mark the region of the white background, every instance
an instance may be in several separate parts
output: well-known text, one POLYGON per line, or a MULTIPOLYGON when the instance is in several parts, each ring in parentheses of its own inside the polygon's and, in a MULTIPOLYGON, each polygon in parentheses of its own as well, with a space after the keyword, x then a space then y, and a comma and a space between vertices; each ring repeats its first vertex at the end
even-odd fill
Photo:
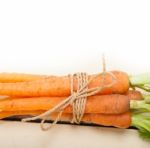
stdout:
POLYGON ((105 0, 106 1, 94 0, 77 0, 73 1, 69 0, 56 0, 50 1, 28 0, 24 1, 16 0, 11 1, 5 0, 1 0, 0 3, 0 71, 15 72, 58 74, 68 74, 69 72, 84 71, 93 73, 101 71, 101 56, 104 51, 106 57, 107 65, 107 69, 119 69, 131 73, 136 73, 145 72, 150 70, 150 64, 149 60, 150 56, 150 0, 128 0, 124 1, 116 0, 111 1, 105 0))
MULTIPOLYGON (((131 74, 147 72, 150 71, 150 0, 102 0, 104 1, 96 0, 59 0, 48 1, 44 0, 9 0, 0 0, 0 72, 21 72, 28 73, 51 74, 66 74, 78 71, 85 71, 91 73, 101 72, 102 68, 102 64, 101 59, 102 53, 105 53, 107 68, 108 70, 115 69, 119 69, 127 72, 131 74)), ((62 144, 64 147, 71 146, 63 142, 66 141, 71 143, 69 144, 74 144, 74 147, 87 147, 90 145, 93 147, 98 147, 102 146, 109 147, 118 147, 122 146, 127 147, 139 147, 147 148, 148 144, 138 138, 136 133, 125 131, 126 135, 118 133, 105 131, 97 133, 97 129, 93 130, 87 128, 77 127, 78 131, 70 127, 66 128, 62 127, 55 131, 55 136, 52 141, 49 138, 49 134, 54 135, 50 132, 46 136, 43 132, 37 131, 37 126, 29 125, 30 129, 26 130, 23 124, 14 124, 14 128, 6 124, 0 125, 2 132, 0 134, 4 141, 1 147, 18 147, 26 146, 31 147, 43 146, 47 147, 51 146, 62 147, 62 144), (64 130, 65 137, 59 132, 64 130), (85 130, 89 134, 90 139, 87 136, 85 130), (5 137, 3 139, 4 134, 3 132, 6 132, 5 137), (77 137, 80 132, 80 138, 77 137), (87 141, 88 146, 87 146, 85 141, 87 141), (78 142, 76 144, 75 138, 78 142), (118 142, 121 142, 119 146, 118 142), (91 132, 92 138, 90 137, 91 132), (28 132, 29 130, 33 132, 28 132)))

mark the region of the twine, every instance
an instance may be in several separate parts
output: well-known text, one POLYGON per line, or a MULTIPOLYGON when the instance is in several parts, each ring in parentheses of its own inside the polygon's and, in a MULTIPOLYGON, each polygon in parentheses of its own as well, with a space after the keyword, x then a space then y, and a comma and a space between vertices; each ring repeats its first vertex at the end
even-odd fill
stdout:
MULTIPOLYGON (((71 123, 75 123, 79 124, 84 114, 85 107, 87 98, 87 96, 82 96, 84 97, 77 97, 79 98, 75 100, 72 104, 73 114, 73 118, 71 122, 71 123)), ((88 81, 88 75, 85 73, 79 73, 75 74, 75 75, 77 79, 77 90, 80 90, 88 81)), ((71 94, 75 93, 73 91, 73 81, 72 83, 73 78, 71 78, 71 94)), ((86 92, 87 88, 87 84, 86 87, 84 89, 86 92)))
POLYGON ((42 119, 41 124, 41 129, 43 130, 47 130, 57 123, 61 117, 64 110, 64 109, 70 105, 72 106, 72 110, 73 116, 71 123, 75 123, 79 124, 84 114, 84 112, 86 104, 87 97, 94 95, 106 88, 111 88, 109 87, 113 86, 116 81, 116 78, 113 73, 109 72, 106 72, 104 60, 104 56, 103 59, 103 64, 102 83, 100 86, 93 88, 88 88, 88 86, 93 80, 99 76, 100 76, 100 74, 94 75, 89 81, 87 73, 77 73, 73 75, 69 75, 70 81, 70 85, 71 95, 62 101, 52 108, 41 114, 37 116, 29 118, 26 118, 22 119, 23 122, 36 120, 38 119, 42 119), (52 124, 49 125, 51 126, 46 127, 45 128, 44 123, 50 116, 50 115, 55 112, 58 112, 58 114, 56 118, 52 124), (110 75, 112 79, 112 83, 105 85, 105 78, 106 74, 108 74, 110 75), (77 90, 75 93, 74 90, 73 86, 74 82, 74 78, 76 78, 77 82, 77 90))

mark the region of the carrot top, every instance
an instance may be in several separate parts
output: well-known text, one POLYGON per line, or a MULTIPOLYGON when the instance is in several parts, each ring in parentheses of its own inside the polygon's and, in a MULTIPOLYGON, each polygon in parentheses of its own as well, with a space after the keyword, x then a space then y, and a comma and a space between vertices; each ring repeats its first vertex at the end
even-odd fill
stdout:
POLYGON ((140 88, 149 92, 150 92, 150 73, 143 73, 145 74, 134 75, 136 76, 131 76, 129 77, 130 83, 131 86, 134 87, 140 88))
POLYGON ((144 95, 143 94, 144 100, 139 101, 131 100, 130 103, 130 107, 132 110, 132 126, 133 126, 139 129, 139 133, 141 137, 147 140, 150 140, 150 100, 149 102, 150 98, 150 95, 144 95))

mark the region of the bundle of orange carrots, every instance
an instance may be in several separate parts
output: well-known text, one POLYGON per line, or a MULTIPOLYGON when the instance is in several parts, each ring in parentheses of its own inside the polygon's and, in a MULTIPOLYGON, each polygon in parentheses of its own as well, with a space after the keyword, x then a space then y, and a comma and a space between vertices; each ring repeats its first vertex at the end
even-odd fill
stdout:
MULTIPOLYGON (((85 113, 82 119, 83 122, 88 123, 94 123, 99 125, 108 126, 112 126, 120 128, 136 127, 139 131, 140 135, 144 138, 150 139, 150 94, 142 94, 143 90, 149 92, 150 90, 150 73, 133 76, 130 76, 124 72, 118 71, 110 71, 116 77, 116 81, 110 88, 105 88, 101 91, 94 95, 87 98, 85 109, 85 113)), ((3 119, 3 118, 21 115, 37 116, 46 111, 53 108, 67 97, 71 95, 70 92, 70 81, 68 76, 57 76, 35 75, 30 74, 8 73, 0 73, 0 112, 0 118, 3 119)), ((90 84, 89 82, 88 88, 92 88, 97 87, 102 85, 102 76, 100 73, 99 76, 94 78, 94 75, 89 75, 88 79, 93 78, 90 84)), ((72 106, 70 105, 65 108, 63 113, 60 119, 62 121, 70 121, 72 117, 72 106)), ((105 83, 108 84, 113 83, 110 75, 106 73, 105 79, 105 83)), ((56 113, 54 113, 48 118, 51 120, 55 120, 56 116, 56 113)), ((77 81, 74 77, 74 90, 77 90, 77 81)))

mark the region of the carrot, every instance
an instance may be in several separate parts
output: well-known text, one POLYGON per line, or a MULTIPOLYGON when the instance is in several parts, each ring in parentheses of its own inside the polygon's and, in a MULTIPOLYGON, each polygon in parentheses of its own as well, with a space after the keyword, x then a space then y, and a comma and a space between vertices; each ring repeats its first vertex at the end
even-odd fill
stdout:
POLYGON ((130 90, 124 94, 127 96, 129 96, 127 97, 131 100, 142 100, 143 98, 143 97, 140 91, 134 90, 130 90))
POLYGON ((3 83, 10 83, 19 82, 23 82, 32 81, 40 79, 47 76, 42 75, 27 74, 19 73, 0 73, 0 82, 3 83))
POLYGON ((3 119, 9 117, 16 116, 29 115, 37 115, 43 112, 44 111, 1 111, 0 114, 0 119, 3 119))
MULTIPOLYGON (((1 95, 5 95, 19 97, 35 97, 39 96, 43 97, 48 96, 53 96, 57 97, 68 96, 70 95, 70 80, 68 76, 61 77, 51 76, 52 77, 47 77, 42 79, 29 82, 25 82, 9 83, 0 83, 0 93, 1 95)), ((112 72, 116 78, 116 82, 112 87, 103 89, 102 91, 97 94, 111 94, 113 93, 122 94, 128 91, 129 87, 129 81, 128 76, 126 73, 117 71, 112 71, 112 72)), ((103 77, 101 73, 98 77, 94 78, 94 75, 90 76, 89 75, 89 79, 93 78, 94 79, 93 80, 89 85, 89 86, 87 87, 92 88, 104 85, 102 83, 102 81, 103 77)), ((106 85, 112 83, 113 80, 111 75, 107 73, 106 75, 105 82, 106 85)), ((74 80, 74 90, 77 90, 77 81, 75 77, 74 80)))
MULTIPOLYGON (((116 94, 112 94, 114 95, 106 95, 94 96, 88 97, 87 102, 85 108, 85 113, 97 113, 114 114, 118 114, 123 113, 129 110, 130 104, 129 98, 127 96, 116 94)), ((7 99, 0 101, 0 110, 3 111, 18 111, 23 110, 25 111, 48 110, 52 108, 62 101, 63 100, 67 98, 65 97, 38 97, 36 98, 29 98, 11 99, 7 99)), ((73 107, 69 106, 65 108, 64 112, 66 113, 70 113, 72 112, 72 108, 73 107)))
MULTIPOLYGON (((106 114, 108 115, 104 114, 85 114, 82 119, 82 122, 89 123, 94 123, 99 125, 108 126, 112 126, 122 128, 128 128, 131 124, 131 116, 130 112, 125 112, 127 113, 119 114, 106 114)), ((14 112, 1 112, 0 116, 1 120, 3 118, 19 115, 28 115, 35 116, 40 114, 44 112, 45 111, 18 111, 20 112, 14 111, 16 112, 12 111, 14 112)), ((67 121, 67 122, 71 121, 72 117, 72 115, 70 114, 66 114, 66 113, 61 116, 60 121, 67 121)), ((56 115, 58 115, 55 113, 50 116, 49 120, 54 120, 56 119, 56 115)))
MULTIPOLYGON (((134 90, 130 90, 128 91, 123 95, 127 96, 130 100, 142 100, 143 98, 143 97, 140 91, 134 90)), ((1 99, 5 98, 4 99, 8 98, 13 99, 17 99, 17 98, 12 98, 8 96, 9 97, 5 96, 0 96, 0 100, 1 99)), ((33 96, 32 99, 34 98, 33 96)), ((19 99, 21 98, 18 98, 18 100, 19 99)), ((96 96, 98 96, 97 94, 96 96)), ((27 99, 29 99, 28 97, 27 99)), ((36 100, 36 97, 35 98, 36 100)))
POLYGON ((84 122, 93 123, 106 126, 112 126, 122 128, 128 128, 131 124, 131 116, 130 112, 125 112, 127 113, 117 114, 119 115, 111 114, 113 115, 103 114, 89 114, 87 117, 86 114, 83 118, 83 120, 84 122))

